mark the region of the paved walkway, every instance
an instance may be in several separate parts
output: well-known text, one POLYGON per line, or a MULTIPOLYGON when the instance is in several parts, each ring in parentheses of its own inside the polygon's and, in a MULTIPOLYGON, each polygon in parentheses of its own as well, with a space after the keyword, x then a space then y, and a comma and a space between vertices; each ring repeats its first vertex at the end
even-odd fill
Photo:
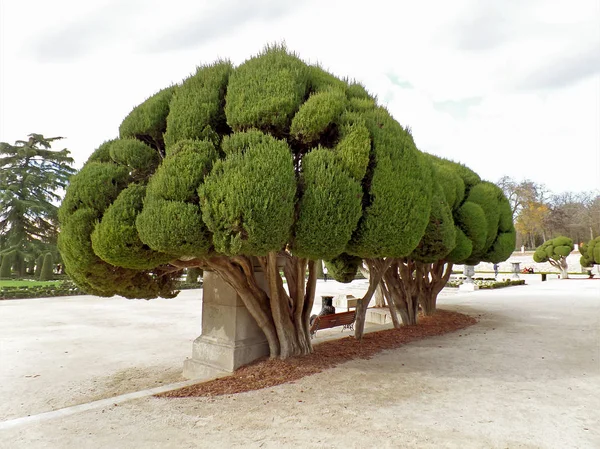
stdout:
MULTIPOLYGON (((84 298, 0 301, 0 422, 0 448, 74 448, 313 447, 599 448, 600 440, 600 281, 572 280, 540 282, 531 277, 530 285, 492 291, 445 294, 439 306, 478 315, 481 323, 461 332, 416 342, 365 361, 354 361, 295 383, 249 393, 216 398, 160 399, 150 397, 115 403, 106 401, 92 408, 72 409, 72 413, 48 418, 37 414, 109 396, 180 381, 181 364, 198 332, 200 308, 197 293, 187 291, 177 300, 129 301, 118 299, 84 298), (14 420, 32 414, 30 420, 14 420)), ((365 285, 344 286, 319 282, 318 294, 359 291, 365 285)))

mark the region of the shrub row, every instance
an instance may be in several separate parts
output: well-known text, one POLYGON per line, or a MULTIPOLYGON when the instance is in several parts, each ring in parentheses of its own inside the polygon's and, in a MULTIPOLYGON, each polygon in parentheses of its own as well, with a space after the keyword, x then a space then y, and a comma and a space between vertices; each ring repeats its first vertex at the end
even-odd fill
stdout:
MULTIPOLYGON (((39 298, 64 296, 85 295, 86 293, 80 289, 71 280, 67 280, 55 285, 39 286, 0 287, 0 300, 11 299, 39 298)), ((180 282, 176 285, 178 290, 195 289, 202 288, 202 281, 195 283, 180 282)))
MULTIPOLYGON (((490 280, 481 280, 475 278, 474 283, 481 289, 493 289, 502 288, 510 286, 521 285, 525 285, 525 280, 510 280, 508 279, 500 281, 490 280)), ((457 288, 464 282, 461 278, 456 280, 449 280, 445 287, 457 288)))

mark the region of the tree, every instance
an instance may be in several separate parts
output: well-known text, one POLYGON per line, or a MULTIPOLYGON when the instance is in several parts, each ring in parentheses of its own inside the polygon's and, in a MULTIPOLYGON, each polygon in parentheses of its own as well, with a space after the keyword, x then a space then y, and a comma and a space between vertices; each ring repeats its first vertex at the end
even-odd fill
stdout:
POLYGON ((552 236, 564 235, 570 238, 575 242, 582 242, 600 235, 600 195, 586 192, 578 193, 566 192, 551 196, 550 204, 550 213, 546 222, 546 226, 552 236))
POLYGON ((43 263, 41 271, 39 281, 48 281, 54 278, 53 272, 53 268, 54 264, 52 254, 47 252, 44 257, 43 263))
POLYGON ((573 241, 567 237, 561 236, 547 241, 538 247, 534 253, 533 258, 535 262, 540 263, 549 262, 551 265, 560 270, 562 279, 568 279, 568 269, 567 258, 574 248, 573 241))
POLYGON ((435 313, 437 296, 449 279, 454 263, 474 265, 483 261, 498 263, 508 258, 515 247, 515 234, 510 206, 503 192, 496 185, 481 180, 478 175, 463 165, 433 156, 429 158, 435 169, 434 193, 428 227, 418 246, 408 257, 395 260, 384 276, 384 289, 387 296, 391 296, 390 309, 394 309, 400 314, 403 324, 417 324, 417 306, 420 305, 426 315, 435 313))
MULTIPOLYGON (((391 257, 405 257, 418 245, 429 221, 432 193, 431 168, 409 133, 359 85, 337 79, 317 66, 310 66, 281 47, 274 46, 234 68, 227 60, 198 68, 197 72, 167 94, 162 91, 134 109, 121 126, 121 138, 102 144, 72 180, 60 210, 61 231, 59 245, 67 272, 79 286, 95 294, 145 298, 175 295, 173 282, 182 268, 197 267, 214 271, 234 288, 266 336, 272 357, 285 357, 312 352, 308 325, 316 286, 316 260, 334 261, 344 257, 353 264, 363 259, 370 265, 371 283, 365 299, 370 299, 391 257), (261 288, 254 272, 258 265, 264 274, 267 287, 261 288), (170 101, 156 98, 171 94, 170 101), (163 143, 158 137, 165 128, 163 143)), ((364 309, 358 313, 364 323, 364 309)))
POLYGON ((57 213, 61 190, 65 188, 69 177, 76 171, 71 167, 73 161, 68 150, 55 151, 51 149, 52 143, 62 137, 47 138, 39 134, 30 134, 28 141, 16 141, 14 146, 4 142, 0 143, 0 233, 3 237, 3 253, 13 252, 14 265, 19 276, 25 275, 26 260, 31 263, 39 253, 54 249, 57 233, 57 213))
POLYGON ((12 266, 14 257, 14 252, 3 253, 0 268, 0 279, 10 279, 11 277, 12 266))
POLYGON ((580 262, 582 268, 591 267, 596 264, 600 265, 600 237, 595 237, 597 238, 591 240, 587 243, 582 245, 580 253, 581 253, 580 262))

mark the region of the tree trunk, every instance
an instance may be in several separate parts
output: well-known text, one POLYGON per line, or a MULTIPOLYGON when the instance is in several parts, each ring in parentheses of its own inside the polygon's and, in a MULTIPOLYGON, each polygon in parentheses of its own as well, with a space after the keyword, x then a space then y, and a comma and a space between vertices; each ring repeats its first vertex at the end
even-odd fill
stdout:
MULTIPOLYGON (((381 282, 376 289, 375 292, 375 307, 385 307, 386 305, 386 298, 384 297, 384 293, 381 284, 381 282)), ((363 275, 366 279, 370 279, 370 274, 369 269, 364 267, 364 265, 361 265, 360 270, 363 275)))
POLYGON ((415 270, 414 262, 407 260, 395 259, 384 275, 384 281, 387 289, 394 303, 402 321, 403 325, 412 325, 417 324, 418 316, 418 288, 415 279, 413 275, 415 270))
POLYGON ((401 323, 398 319, 398 311, 394 302, 389 292, 386 287, 384 282, 380 282, 380 286, 382 290, 384 298, 387 302, 394 328, 398 329, 401 327, 401 323))
POLYGON ((369 269, 369 287, 363 298, 358 301, 356 312, 356 316, 354 328, 355 330, 355 337, 357 340, 361 340, 364 333, 364 328, 367 309, 370 301, 385 272, 388 268, 392 260, 391 257, 387 259, 366 259, 365 262, 369 269))
POLYGON ((234 288, 265 335, 269 344, 271 357, 278 357, 282 359, 293 356, 307 354, 313 351, 310 339, 309 324, 310 313, 313 305, 316 286, 316 269, 315 262, 293 256, 287 253, 279 253, 285 259, 284 272, 287 282, 288 292, 285 290, 277 261, 278 253, 272 252, 266 256, 257 258, 263 270, 267 286, 266 291, 259 287, 254 272, 254 268, 249 258, 244 256, 211 258, 204 262, 206 266, 221 276, 223 280, 234 288), (309 278, 306 283, 306 270, 308 264, 309 278))
POLYGON ((420 283, 419 288, 419 303, 425 316, 429 316, 435 313, 437 305, 437 297, 448 281, 452 271, 453 264, 442 260, 431 264, 427 264, 417 263, 417 277, 416 281, 420 283))
POLYGON ((560 275, 561 279, 568 279, 568 267, 567 262, 565 257, 561 256, 559 260, 557 261, 550 259, 548 261, 551 265, 560 271, 560 275))

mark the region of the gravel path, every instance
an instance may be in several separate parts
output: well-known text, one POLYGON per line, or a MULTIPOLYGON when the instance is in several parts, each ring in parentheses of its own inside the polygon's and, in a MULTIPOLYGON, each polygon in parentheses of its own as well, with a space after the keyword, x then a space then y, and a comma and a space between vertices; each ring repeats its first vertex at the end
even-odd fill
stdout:
MULTIPOLYGON (((557 448, 599 448, 600 440, 600 281, 574 280, 539 282, 531 280, 530 285, 499 290, 445 295, 439 306, 479 316, 480 323, 457 333, 416 342, 367 360, 357 360, 287 385, 225 397, 177 399, 144 398, 48 420, 33 422, 0 430, 0 448, 109 448, 278 447, 557 448)), ((174 381, 196 333, 200 316, 190 316, 189 311, 198 309, 194 295, 177 299, 180 312, 169 311, 158 301, 144 302, 98 299, 97 307, 124 305, 121 322, 96 322, 98 329, 85 350, 77 350, 77 326, 66 332, 63 327, 76 326, 49 313, 48 309, 39 316, 35 301, 17 311, 21 302, 0 302, 1 371, 0 394, 0 421, 75 404, 77 386, 88 385, 95 371, 104 386, 112 369, 115 392, 134 378, 142 389, 157 385, 157 370, 172 371, 163 382, 174 381), (79 358, 66 366, 65 346, 71 348, 79 358), (119 374, 131 364, 141 371, 135 375, 119 374), (42 321, 45 329, 36 334, 34 324, 42 321), (122 335, 139 335, 141 339, 123 340, 122 335), (142 309, 141 304, 153 304, 159 309, 142 309), (70 368, 60 374, 59 363, 70 368)), ((95 315, 81 309, 81 321, 85 323, 95 315)), ((79 323, 87 334, 91 325, 79 323)), ((64 314, 73 307, 57 309, 64 314)), ((326 288, 335 289, 329 281, 326 288)))

